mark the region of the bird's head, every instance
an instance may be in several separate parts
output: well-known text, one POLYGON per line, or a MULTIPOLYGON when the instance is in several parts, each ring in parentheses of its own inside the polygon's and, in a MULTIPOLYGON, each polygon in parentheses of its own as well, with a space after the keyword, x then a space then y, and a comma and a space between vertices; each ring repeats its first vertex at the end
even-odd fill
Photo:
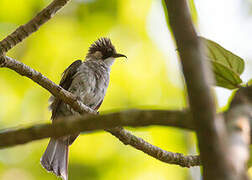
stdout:
POLYGON ((112 65, 115 59, 116 58, 123 57, 127 58, 125 55, 117 53, 114 46, 109 38, 100 38, 92 44, 89 48, 88 55, 87 53, 86 59, 95 60, 101 60, 105 62, 106 64, 111 65, 112 65))

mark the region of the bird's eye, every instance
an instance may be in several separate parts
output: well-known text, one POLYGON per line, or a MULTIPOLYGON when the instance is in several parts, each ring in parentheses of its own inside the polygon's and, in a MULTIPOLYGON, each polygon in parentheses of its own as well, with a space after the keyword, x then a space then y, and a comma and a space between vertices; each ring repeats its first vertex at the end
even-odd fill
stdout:
POLYGON ((104 59, 111 57, 113 54, 112 48, 111 50, 107 50, 103 56, 103 60, 104 59))

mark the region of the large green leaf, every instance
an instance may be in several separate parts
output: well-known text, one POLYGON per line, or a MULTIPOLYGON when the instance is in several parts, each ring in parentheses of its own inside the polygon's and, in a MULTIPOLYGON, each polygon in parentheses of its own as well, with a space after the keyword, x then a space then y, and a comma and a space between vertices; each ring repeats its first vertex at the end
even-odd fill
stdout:
POLYGON ((234 89, 239 87, 242 82, 242 81, 240 77, 241 74, 244 70, 244 60, 231 52, 225 49, 218 44, 212 41, 202 37, 199 38, 204 42, 207 47, 208 53, 207 51, 207 56, 208 60, 212 63, 212 66, 216 81, 216 85, 222 87, 230 89, 234 89))

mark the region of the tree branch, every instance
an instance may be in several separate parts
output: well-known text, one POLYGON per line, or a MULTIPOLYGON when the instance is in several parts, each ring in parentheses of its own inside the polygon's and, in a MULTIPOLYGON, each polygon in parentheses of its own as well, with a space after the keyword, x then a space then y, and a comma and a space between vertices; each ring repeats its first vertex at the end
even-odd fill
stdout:
POLYGON ((134 127, 155 125, 178 126, 176 127, 184 126, 183 121, 189 120, 190 114, 186 112, 155 110, 130 110, 121 112, 102 115, 90 115, 66 117, 61 119, 53 124, 46 123, 24 128, 10 129, 6 131, 0 132, 0 148, 3 148, 26 143, 31 141, 49 137, 59 137, 80 132, 106 129, 113 135, 120 139, 125 145, 129 145, 159 160, 170 164, 174 164, 185 167, 200 166, 200 160, 199 156, 192 156, 194 155, 185 156, 182 154, 169 152, 150 144, 142 139, 133 135, 129 131, 117 127, 120 126, 129 126, 134 127))
POLYGON ((192 155, 184 156, 183 154, 179 153, 175 153, 163 150, 162 149, 147 142, 140 138, 133 135, 129 132, 126 130, 122 128, 113 128, 113 130, 112 131, 108 130, 110 133, 118 138, 126 145, 128 145, 128 144, 141 151, 161 161, 166 163, 179 165, 183 167, 188 167, 197 166, 201 165, 200 157, 196 155, 192 155))
POLYGON ((85 105, 80 101, 72 94, 56 84, 46 77, 39 72, 20 62, 16 60, 6 56, 0 56, 0 67, 6 67, 15 71, 22 76, 25 76, 29 78, 47 90, 53 95, 58 98, 62 99, 65 103, 70 105, 74 110, 80 113, 86 112, 94 114, 96 114, 96 112, 90 108, 85 105))
MULTIPOLYGON (((0 132, 0 148, 2 148, 26 143, 34 140, 38 140, 43 138, 54 137, 59 137, 84 131, 89 131, 106 129, 121 126, 129 126, 134 127, 155 125, 159 125, 175 127, 183 127, 190 131, 194 126, 188 125, 184 122, 188 122, 192 121, 191 117, 189 112, 160 110, 129 110, 125 111, 101 115, 97 115, 85 114, 81 116, 75 116, 62 118, 58 121, 52 124, 45 123, 23 128, 15 128, 0 132)), ((124 141, 123 144, 129 144, 128 142, 124 141)), ((125 137, 120 136, 120 140, 125 137)), ((111 129, 107 130, 113 133, 111 129)), ((115 132, 119 132, 117 128, 115 132)), ((128 137, 124 139, 129 139, 127 134, 128 137)))
POLYGON ((223 180, 238 179, 233 176, 232 169, 230 165, 229 157, 227 155, 228 150, 226 130, 224 125, 224 121, 222 117, 217 118, 216 115, 215 103, 211 93, 210 84, 212 84, 212 74, 208 67, 201 44, 197 37, 191 18, 186 0, 165 0, 167 11, 168 9, 169 22, 175 38, 181 60, 184 75, 187 86, 190 106, 195 124, 201 157, 203 165, 203 173, 204 179, 209 180, 215 179, 216 180, 223 180))
POLYGON ((0 42, 0 56, 7 52, 9 50, 16 45, 26 38, 31 34, 39 29, 39 27, 52 18, 56 12, 62 8, 69 0, 55 0, 40 12, 31 20, 26 24, 18 27, 14 32, 9 35, 4 39, 0 42))

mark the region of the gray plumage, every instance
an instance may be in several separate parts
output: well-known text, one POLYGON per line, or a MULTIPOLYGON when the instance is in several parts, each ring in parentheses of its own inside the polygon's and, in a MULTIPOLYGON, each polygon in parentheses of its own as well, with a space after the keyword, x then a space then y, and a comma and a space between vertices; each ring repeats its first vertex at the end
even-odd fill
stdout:
MULTIPOLYGON (((114 61, 118 57, 127 57, 121 54, 117 54, 115 49, 111 42, 109 38, 100 38, 93 44, 92 44, 86 57, 86 61, 84 62, 78 60, 72 63, 63 73, 62 78, 59 85, 70 92, 75 95, 86 105, 95 110, 98 110, 104 98, 109 82, 110 68, 114 61)), ((61 177, 65 180, 69 179, 68 178, 68 152, 69 147, 78 136, 80 134, 69 135, 71 136, 62 137, 57 139, 51 138, 46 150, 41 159, 41 163, 44 168, 48 171, 52 172, 56 175, 61 177)), ((64 116, 68 116, 73 115, 78 113, 73 110, 69 105, 64 104, 61 100, 57 98, 51 97, 52 104, 51 102, 50 108, 52 111, 52 122, 54 123, 59 117, 64 116)))

